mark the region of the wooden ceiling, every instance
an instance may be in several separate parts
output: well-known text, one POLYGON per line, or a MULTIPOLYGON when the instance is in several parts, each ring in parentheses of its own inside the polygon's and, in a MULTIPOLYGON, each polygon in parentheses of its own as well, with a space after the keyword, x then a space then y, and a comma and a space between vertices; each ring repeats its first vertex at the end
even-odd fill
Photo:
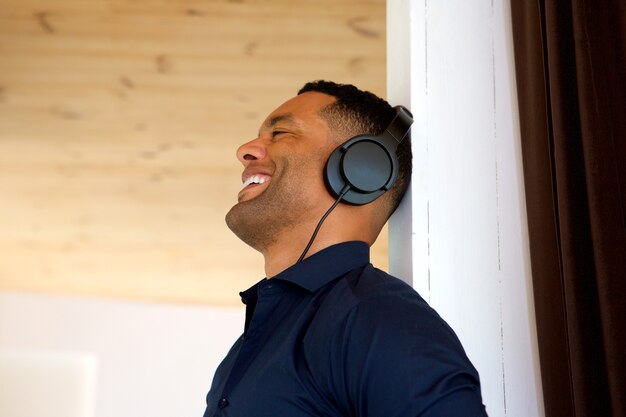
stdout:
MULTIPOLYGON (((232 236, 222 220, 240 188, 241 168, 234 155, 237 145, 254 137, 262 119, 308 80, 323 79, 352 83, 385 97, 385 0, 0 0, 0 289, 36 291, 189 303, 239 304, 238 292, 263 277, 262 257, 232 236)), ((386 269, 386 237, 381 237, 372 254, 376 263, 386 269)))

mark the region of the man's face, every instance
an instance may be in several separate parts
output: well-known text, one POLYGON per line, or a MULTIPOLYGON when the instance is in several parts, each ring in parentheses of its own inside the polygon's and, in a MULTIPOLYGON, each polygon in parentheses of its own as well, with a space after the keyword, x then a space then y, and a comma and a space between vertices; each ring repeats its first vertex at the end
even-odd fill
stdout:
POLYGON ((236 155, 244 167, 242 177, 243 187, 238 196, 239 202, 226 214, 226 221, 229 227, 240 239, 261 252, 276 240, 280 233, 311 223, 315 224, 333 201, 324 184, 323 171, 328 156, 338 144, 332 138, 327 123, 318 114, 322 108, 334 102, 335 98, 322 93, 308 92, 297 96, 282 105, 268 116, 262 125, 257 138, 239 147, 236 155))

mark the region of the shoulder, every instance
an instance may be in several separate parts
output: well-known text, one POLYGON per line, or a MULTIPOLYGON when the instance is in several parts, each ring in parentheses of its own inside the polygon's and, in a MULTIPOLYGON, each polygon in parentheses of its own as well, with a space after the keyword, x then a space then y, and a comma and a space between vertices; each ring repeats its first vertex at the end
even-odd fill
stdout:
POLYGON ((361 323, 369 327, 378 323, 387 325, 391 322, 398 322, 403 325, 409 325, 411 321, 424 325, 435 322, 447 327, 444 321, 412 287, 403 281, 369 264, 361 268, 355 269, 340 279, 330 284, 325 291, 318 313, 323 320, 332 317, 335 322, 341 319, 349 321, 352 326, 361 323))
POLYGON ((404 282, 369 265, 347 275, 332 286, 320 307, 313 330, 315 346, 309 345, 307 356, 313 368, 318 370, 319 383, 331 392, 337 402, 341 403, 355 415, 377 415, 416 415, 438 400, 459 389, 468 389, 480 396, 478 388, 478 375, 466 355, 455 333, 414 289, 404 282), (386 407, 395 402, 400 408, 386 407))
POLYGON ((415 353, 436 345, 442 345, 452 353, 465 354, 455 333, 440 315, 407 283, 376 268, 370 264, 363 268, 360 273, 347 275, 344 282, 353 298, 350 311, 346 311, 343 331, 350 332, 350 338, 357 345, 367 344, 368 340, 383 333, 388 341, 415 353))
MULTIPOLYGON (((361 268, 356 269, 328 285, 320 295, 316 312, 305 337, 305 341, 311 341, 316 347, 321 345, 332 346, 337 355, 342 351, 352 357, 378 355, 399 355, 411 359, 414 364, 428 366, 433 350, 443 354, 439 358, 465 366, 470 363, 455 333, 440 315, 408 284, 368 264, 361 268)), ((314 355, 326 355, 328 351, 314 355)))

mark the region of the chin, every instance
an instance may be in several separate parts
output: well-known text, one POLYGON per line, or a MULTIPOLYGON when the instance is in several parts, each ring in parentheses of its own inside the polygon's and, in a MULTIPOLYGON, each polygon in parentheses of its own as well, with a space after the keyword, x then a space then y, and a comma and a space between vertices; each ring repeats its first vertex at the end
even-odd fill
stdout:
POLYGON ((236 203, 228 212, 225 217, 226 223, 230 230, 242 241, 253 248, 261 252, 271 242, 272 238, 271 227, 266 227, 265 222, 260 221, 254 214, 257 210, 255 207, 251 207, 254 199, 236 203))

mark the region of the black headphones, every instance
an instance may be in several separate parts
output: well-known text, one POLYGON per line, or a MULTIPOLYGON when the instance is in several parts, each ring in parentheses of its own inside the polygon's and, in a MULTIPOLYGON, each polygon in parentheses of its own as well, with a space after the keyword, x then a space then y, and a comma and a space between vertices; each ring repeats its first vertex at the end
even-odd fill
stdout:
POLYGON ((326 185, 330 193, 337 198, 344 192, 342 200, 353 205, 362 205, 372 202, 392 187, 398 175, 399 166, 396 151, 398 146, 407 135, 413 122, 412 114, 404 106, 396 106, 396 115, 383 133, 377 136, 363 135, 356 136, 345 142, 333 151, 327 162, 324 176, 326 185), (350 189, 345 192, 346 186, 350 189))

